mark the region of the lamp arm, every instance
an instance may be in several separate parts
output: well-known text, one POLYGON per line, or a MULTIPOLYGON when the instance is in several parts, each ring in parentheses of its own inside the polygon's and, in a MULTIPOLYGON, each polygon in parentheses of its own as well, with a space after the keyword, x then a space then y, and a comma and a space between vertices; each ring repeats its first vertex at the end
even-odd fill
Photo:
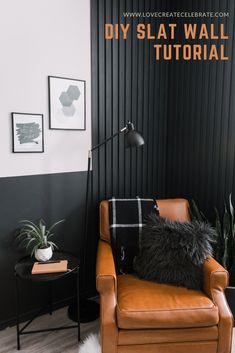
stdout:
POLYGON ((127 130, 127 126, 125 126, 125 127, 121 129, 117 132, 111 136, 106 139, 102 142, 98 144, 91 148, 89 152, 92 152, 101 146, 105 144, 109 141, 111 140, 118 135, 127 130))

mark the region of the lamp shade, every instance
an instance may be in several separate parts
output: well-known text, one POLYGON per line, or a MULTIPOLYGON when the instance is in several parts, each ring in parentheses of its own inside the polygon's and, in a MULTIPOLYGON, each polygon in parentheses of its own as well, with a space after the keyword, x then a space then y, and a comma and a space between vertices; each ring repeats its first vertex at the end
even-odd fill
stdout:
POLYGON ((128 148, 134 147, 138 147, 144 144, 144 140, 141 134, 135 130, 134 125, 130 122, 129 121, 126 127, 127 127, 125 134, 125 147, 128 148))

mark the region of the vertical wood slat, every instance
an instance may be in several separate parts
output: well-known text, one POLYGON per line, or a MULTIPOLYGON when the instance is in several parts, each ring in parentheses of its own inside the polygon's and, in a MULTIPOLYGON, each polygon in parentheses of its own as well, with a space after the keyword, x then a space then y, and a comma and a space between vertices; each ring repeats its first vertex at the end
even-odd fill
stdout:
MULTIPOLYGON (((112 94, 113 100, 112 113, 112 117, 113 127, 112 134, 119 130, 119 41, 113 41, 112 66, 118 69, 112 71, 113 82, 112 94)), ((113 195, 119 194, 119 138, 118 136, 114 142, 113 140, 113 153, 112 157, 113 159, 113 167, 112 171, 113 175, 113 180, 112 184, 113 186, 112 191, 113 195)), ((113 4, 112 8, 113 12, 113 23, 119 23, 119 6, 114 6, 113 4)))
MULTIPOLYGON (((120 113, 119 118, 119 126, 122 127, 125 125, 126 121, 126 88, 125 84, 126 76, 126 42, 123 40, 119 41, 119 48, 120 64, 119 81, 120 79, 119 94, 120 113)), ((121 197, 125 197, 125 157, 124 138, 122 134, 119 139, 119 178, 120 176, 119 184, 120 182, 119 194, 121 197)), ((119 16, 126 8, 126 0, 120 0, 119 12, 119 16)), ((126 20, 120 17, 120 21, 126 25, 126 20)))
MULTIPOLYGON (((99 62, 99 45, 98 47, 99 39, 99 33, 97 30, 99 23, 98 2, 91 2, 91 24, 92 22, 91 31, 91 71, 92 83, 91 87, 92 103, 91 107, 92 121, 92 141, 93 145, 98 144, 98 139, 97 132, 99 129, 99 122, 97 118, 97 114, 99 110, 99 82, 97 72, 98 74, 99 62)), ((98 169, 99 165, 98 162, 98 158, 94 158, 92 161, 93 177, 93 196, 94 204, 99 199, 98 174, 98 169)))
MULTIPOLYGON (((99 99, 99 110, 96 117, 99 123, 99 130, 97 131, 98 137, 98 141, 99 143, 105 139, 106 135, 106 128, 105 124, 106 112, 106 87, 105 83, 106 83, 105 79, 106 73, 106 60, 105 54, 106 42, 104 38, 104 25, 106 14, 105 10, 106 2, 105 0, 99 0, 99 21, 97 30, 99 34, 98 40, 99 52, 99 62, 98 79, 99 85, 98 89, 99 99)), ((99 174, 98 178, 99 186, 99 199, 101 195, 106 195, 106 181, 105 164, 106 160, 105 155, 105 150, 106 148, 102 146, 99 150, 93 153, 93 160, 99 157, 99 163, 98 170, 99 174)))
MULTIPOLYGON (((133 65, 132 58, 132 45, 133 41, 132 38, 133 24, 133 20, 128 19, 126 23, 130 24, 129 34, 125 42, 125 124, 129 121, 133 120, 131 108, 132 104, 132 71, 133 73, 132 66, 133 65)), ((125 158, 124 166, 125 170, 124 179, 124 193, 125 197, 130 197, 130 178, 132 174, 131 169, 131 153, 129 149, 125 149, 124 152, 124 160, 125 158)), ((132 11, 132 0, 125 0, 125 11, 132 11)))
MULTIPOLYGON (((231 168, 229 168, 230 164, 235 160, 235 139, 233 138, 235 129, 235 118, 234 120, 235 112, 235 106, 234 102, 235 92, 235 73, 234 69, 235 63, 235 57, 234 53, 235 47, 235 42, 233 39, 231 47, 231 53, 230 76, 229 99, 228 116, 229 114, 228 129, 227 151, 226 158, 226 173, 225 178, 226 192, 229 193, 228 186, 232 186, 232 192, 235 188, 235 167, 234 165, 233 170, 231 174, 231 168)), ((233 21, 229 21, 229 33, 232 33, 234 39, 235 32, 235 14, 234 16, 235 8, 235 4, 233 4, 233 17, 233 21)))
MULTIPOLYGON (((143 154, 142 177, 142 195, 146 195, 147 191, 148 175, 147 155, 148 151, 149 142, 147 133, 148 129, 148 123, 149 105, 148 101, 149 93, 149 73, 150 67, 149 69, 150 63, 150 45, 149 41, 145 41, 144 44, 144 51, 143 80, 143 112, 142 119, 144 116, 142 127, 143 125, 143 130, 142 130, 145 141, 145 146, 143 150, 143 154)), ((145 6, 144 10, 148 12, 150 5, 150 0, 145 0, 145 6)), ((147 24, 149 20, 145 19, 145 24, 147 24)))
MULTIPOLYGON (((137 75, 138 69, 138 42, 135 34, 135 30, 133 30, 132 33, 132 61, 131 90, 131 115, 133 118, 133 122, 137 128, 137 106, 138 86, 138 79, 137 75)), ((137 149, 133 149, 131 156, 131 160, 130 171, 131 169, 130 178, 130 194, 133 198, 133 196, 137 195, 137 172, 138 174, 137 165, 137 159, 136 157, 137 149)), ((137 7, 138 9, 138 3, 136 6, 134 0, 132 0, 132 10, 130 11, 134 11, 137 7)), ((133 19, 133 23, 134 29, 136 25, 137 27, 138 19, 133 19)))
MULTIPOLYGON (((105 75, 105 108, 106 112, 105 117, 105 137, 112 135, 112 124, 113 126, 111 115, 112 117, 112 104, 113 106, 112 96, 111 91, 112 93, 113 68, 112 63, 113 52, 112 41, 105 41, 105 70, 106 68, 105 75)), ((112 157, 113 151, 113 144, 117 141, 111 141, 107 143, 105 150, 105 166, 109 164, 110 168, 105 168, 104 175, 105 173, 105 198, 112 193, 112 179, 113 161, 112 157)), ((105 6, 105 21, 108 23, 112 23, 112 2, 110 2, 110 6, 105 6)))

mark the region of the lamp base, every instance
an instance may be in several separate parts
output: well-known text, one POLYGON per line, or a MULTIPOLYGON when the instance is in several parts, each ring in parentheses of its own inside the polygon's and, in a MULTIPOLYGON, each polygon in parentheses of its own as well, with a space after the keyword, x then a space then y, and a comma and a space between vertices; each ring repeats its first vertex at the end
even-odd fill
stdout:
MULTIPOLYGON (((85 323, 90 322, 96 320, 99 316, 99 304, 93 300, 89 299, 84 299, 80 301, 80 321, 81 323, 85 323)), ((77 312, 77 301, 73 301, 69 306, 68 309, 68 316, 72 321, 76 322, 78 321, 77 312)))

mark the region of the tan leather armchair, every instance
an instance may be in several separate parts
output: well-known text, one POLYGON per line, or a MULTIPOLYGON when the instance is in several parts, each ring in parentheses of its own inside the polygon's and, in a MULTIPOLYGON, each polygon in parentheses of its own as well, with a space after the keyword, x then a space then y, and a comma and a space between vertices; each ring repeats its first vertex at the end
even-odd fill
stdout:
MULTIPOLYGON (((141 280, 132 275, 116 276, 114 261, 110 244, 108 208, 108 201, 102 201, 100 205, 100 238, 97 257, 97 289, 100 294, 100 309, 102 353, 231 353, 233 318, 225 298, 224 290, 228 283, 228 272, 211 257, 204 263, 204 291, 200 292, 174 286, 154 283, 141 280)), ((188 201, 183 199, 169 199, 167 200, 158 200, 160 215, 173 220, 186 221, 190 219, 188 211, 188 201)))

